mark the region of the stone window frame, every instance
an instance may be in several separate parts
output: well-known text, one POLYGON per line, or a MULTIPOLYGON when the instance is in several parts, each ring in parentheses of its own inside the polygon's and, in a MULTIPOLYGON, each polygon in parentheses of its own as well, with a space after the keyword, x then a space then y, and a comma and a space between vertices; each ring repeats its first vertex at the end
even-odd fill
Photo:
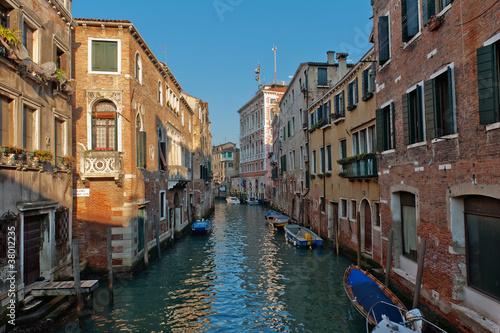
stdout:
POLYGON ((121 40, 119 39, 105 38, 99 38, 89 37, 88 40, 88 72, 89 74, 112 75, 121 75, 122 73, 121 49, 121 40), (106 71, 93 71, 92 68, 92 42, 95 41, 102 41, 117 42, 117 70, 116 72, 106 71))

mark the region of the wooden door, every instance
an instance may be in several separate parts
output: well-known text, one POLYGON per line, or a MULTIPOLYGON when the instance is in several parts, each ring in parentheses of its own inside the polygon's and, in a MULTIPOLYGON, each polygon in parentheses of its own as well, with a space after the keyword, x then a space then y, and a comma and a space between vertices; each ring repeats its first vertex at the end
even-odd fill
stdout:
POLYGON ((371 211, 370 206, 367 201, 365 204, 365 209, 364 213, 365 217, 365 225, 364 244, 365 252, 371 252, 372 248, 372 232, 371 211))
POLYGON ((41 216, 29 216, 24 218, 24 280, 25 286, 35 281, 40 275, 40 247, 41 225, 41 216))

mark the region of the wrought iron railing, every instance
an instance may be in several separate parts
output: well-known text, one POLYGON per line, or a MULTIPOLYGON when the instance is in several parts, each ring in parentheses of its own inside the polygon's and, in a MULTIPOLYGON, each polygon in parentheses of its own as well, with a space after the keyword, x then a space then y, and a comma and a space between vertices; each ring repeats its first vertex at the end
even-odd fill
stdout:
POLYGON ((342 166, 342 171, 340 175, 345 178, 361 178, 378 177, 377 158, 375 154, 364 154, 360 155, 354 156, 352 158, 337 162, 342 166))

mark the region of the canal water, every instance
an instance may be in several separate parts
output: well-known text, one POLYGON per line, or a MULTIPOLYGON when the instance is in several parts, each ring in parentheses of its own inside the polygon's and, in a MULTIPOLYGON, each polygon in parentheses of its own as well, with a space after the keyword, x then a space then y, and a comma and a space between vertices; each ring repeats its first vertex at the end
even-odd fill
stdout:
MULTIPOLYGON (((268 208, 263 206, 229 205, 217 200, 212 218, 213 228, 209 235, 188 235, 161 254, 163 259, 150 262, 149 273, 143 272, 132 280, 115 282, 115 305, 107 305, 106 281, 102 281, 95 295, 95 306, 94 315, 86 321, 86 332, 366 332, 365 325, 356 315, 345 294, 342 283, 345 270, 351 263, 347 258, 337 255, 329 248, 300 249, 285 241, 284 232, 274 230, 266 224, 264 216, 268 208)), ((75 318, 70 318, 57 332, 80 332, 75 318)))

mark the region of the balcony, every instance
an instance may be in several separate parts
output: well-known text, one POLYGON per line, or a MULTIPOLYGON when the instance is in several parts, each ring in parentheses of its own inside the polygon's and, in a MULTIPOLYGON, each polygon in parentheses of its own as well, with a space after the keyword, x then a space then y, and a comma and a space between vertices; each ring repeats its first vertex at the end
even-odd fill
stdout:
POLYGON ((184 166, 178 165, 168 165, 168 190, 175 188, 181 188, 185 187, 187 183, 191 181, 192 173, 189 168, 184 166))
POLYGON ((377 164, 377 158, 375 153, 365 153, 342 159, 337 161, 342 167, 342 171, 340 174, 343 178, 354 179, 362 179, 378 177, 377 164))
POLYGON ((113 178, 115 182, 119 183, 123 174, 123 157, 121 152, 115 151, 103 151, 89 150, 82 153, 80 161, 80 178, 84 181, 90 178, 113 178))

